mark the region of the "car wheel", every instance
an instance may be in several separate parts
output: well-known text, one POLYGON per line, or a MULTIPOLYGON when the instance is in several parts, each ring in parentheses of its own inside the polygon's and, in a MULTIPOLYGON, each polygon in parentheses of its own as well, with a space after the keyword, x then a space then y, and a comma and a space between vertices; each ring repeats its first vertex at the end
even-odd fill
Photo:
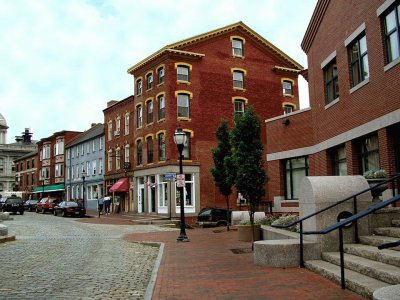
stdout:
POLYGON ((39 211, 37 207, 36 209, 36 213, 39 213, 39 211))
POLYGON ((23 209, 21 212, 20 210, 20 215, 23 215, 24 213, 23 209))
POLYGON ((66 211, 63 211, 63 217, 67 217, 67 215, 66 211))
POLYGON ((53 214, 55 216, 57 216, 57 213, 54 209, 53 214))
POLYGON ((223 221, 219 221, 217 224, 218 227, 227 226, 227 222, 223 221))
POLYGON ((45 209, 43 207, 41 213, 44 214, 45 214, 45 209))

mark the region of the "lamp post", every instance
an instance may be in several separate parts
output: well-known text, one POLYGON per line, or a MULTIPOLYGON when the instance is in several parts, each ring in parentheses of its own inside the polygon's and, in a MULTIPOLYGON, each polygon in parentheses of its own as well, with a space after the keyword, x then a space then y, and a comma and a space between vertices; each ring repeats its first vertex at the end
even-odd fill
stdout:
POLYGON ((85 183, 86 171, 83 169, 81 173, 81 177, 83 182, 83 208, 85 208, 85 183))
MULTIPOLYGON (((174 133, 174 142, 176 143, 178 151, 179 157, 179 172, 181 176, 180 177, 184 176, 183 173, 183 169, 182 160, 183 156, 182 153, 186 139, 186 132, 185 134, 179 124, 179 126, 174 133)), ((178 242, 189 242, 189 240, 186 234, 185 228, 184 203, 184 186, 180 186, 179 188, 178 186, 180 193, 180 234, 178 238, 177 239, 178 242)))

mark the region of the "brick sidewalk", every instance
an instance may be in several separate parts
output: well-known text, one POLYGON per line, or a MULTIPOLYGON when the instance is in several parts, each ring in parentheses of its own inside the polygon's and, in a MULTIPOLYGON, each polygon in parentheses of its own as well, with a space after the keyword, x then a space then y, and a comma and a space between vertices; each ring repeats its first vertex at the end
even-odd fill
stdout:
MULTIPOLYGON (((132 241, 163 242, 165 245, 163 257, 159 269, 152 299, 275 299, 321 299, 325 300, 334 299, 365 299, 347 290, 342 290, 340 286, 308 270, 299 268, 274 268, 254 266, 252 253, 234 254, 230 249, 250 249, 250 243, 238 241, 236 231, 228 231, 224 228, 201 229, 187 230, 187 234, 190 239, 188 243, 176 243, 179 231, 136 234, 126 236, 125 240, 132 241)), ((127 215, 110 215, 99 218, 93 218, 84 220, 91 223, 128 224, 132 224, 127 215)))

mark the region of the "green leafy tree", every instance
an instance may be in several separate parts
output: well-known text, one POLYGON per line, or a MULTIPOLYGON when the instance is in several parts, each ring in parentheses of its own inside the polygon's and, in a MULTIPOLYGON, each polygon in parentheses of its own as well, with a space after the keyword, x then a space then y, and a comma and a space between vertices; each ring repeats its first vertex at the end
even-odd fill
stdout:
MULTIPOLYGON (((229 175, 230 170, 229 159, 232 154, 232 149, 230 141, 230 135, 227 121, 222 118, 220 124, 215 134, 217 138, 217 147, 212 150, 212 154, 214 166, 210 171, 214 179, 215 183, 219 190, 221 194, 225 196, 228 210, 227 211, 227 220, 229 220, 229 216, 230 212, 229 207, 229 200, 232 190, 233 183, 230 179, 233 177, 229 175)), ((229 221, 227 224, 227 229, 229 232, 229 221)))
POLYGON ((232 154, 230 164, 234 166, 235 172, 230 174, 234 179, 235 185, 237 189, 245 198, 249 207, 250 222, 252 227, 253 235, 253 243, 254 241, 254 213, 260 201, 265 194, 264 186, 267 180, 267 177, 263 165, 263 145, 260 137, 261 129, 260 121, 251 106, 242 117, 236 119, 236 124, 231 133, 232 154))

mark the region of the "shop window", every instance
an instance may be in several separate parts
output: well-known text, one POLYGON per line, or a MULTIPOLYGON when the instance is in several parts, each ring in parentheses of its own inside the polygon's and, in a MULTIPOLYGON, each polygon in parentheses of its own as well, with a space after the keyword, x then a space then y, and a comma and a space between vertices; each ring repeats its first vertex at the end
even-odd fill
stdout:
POLYGON ((304 177, 308 176, 308 157, 299 157, 295 158, 289 159, 285 161, 285 198, 289 200, 295 200, 299 199, 300 185, 304 177))
MULTIPOLYGON (((195 204, 195 186, 194 175, 192 174, 185 174, 185 184, 183 196, 185 206, 194 206, 195 204)), ((180 207, 180 189, 176 188, 176 205, 180 207)))

